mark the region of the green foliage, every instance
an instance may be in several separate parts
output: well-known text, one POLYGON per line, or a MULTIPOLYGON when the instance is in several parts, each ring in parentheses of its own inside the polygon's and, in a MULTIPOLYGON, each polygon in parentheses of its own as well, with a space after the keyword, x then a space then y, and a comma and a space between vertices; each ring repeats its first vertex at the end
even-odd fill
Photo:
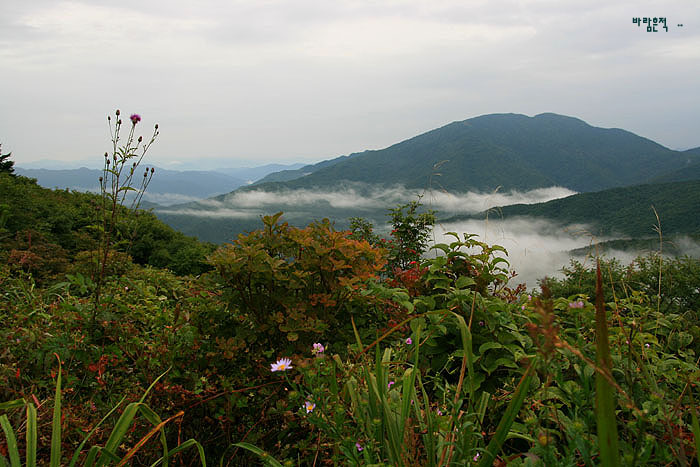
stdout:
POLYGON ((384 264, 383 254, 365 241, 351 240, 345 232, 336 232, 327 220, 310 224, 306 229, 299 229, 279 222, 280 214, 263 218, 264 228, 246 235, 240 235, 236 241, 221 248, 212 254, 209 259, 217 272, 225 289, 232 313, 251 328, 246 340, 259 340, 265 347, 273 345, 280 351, 290 348, 304 348, 324 335, 349 341, 352 335, 348 326, 348 317, 354 315, 365 322, 375 314, 366 308, 369 303, 359 291, 364 282, 376 276, 384 264))
MULTIPOLYGON (((370 225, 357 222, 355 233, 336 231, 327 220, 298 229, 280 221, 280 215, 263 218, 263 226, 210 254, 211 271, 194 276, 133 263, 124 250, 113 251, 107 265, 97 336, 88 339, 95 242, 71 249, 47 226, 30 216, 23 221, 36 223, 35 230, 21 229, 21 214, 9 203, 5 222, 15 230, 2 243, 50 259, 49 242, 63 247, 64 272, 43 276, 27 262, 0 262, 0 402, 0 421, 5 437, 0 440, 0 454, 15 462, 50 464, 52 438, 55 452, 80 453, 79 461, 124 459, 135 446, 133 465, 151 464, 167 456, 170 463, 188 465, 214 455, 223 464, 252 465, 261 460, 271 465, 353 464, 436 465, 595 465, 617 455, 622 465, 691 465, 696 456, 698 427, 695 383, 698 379, 698 262, 690 259, 639 258, 629 269, 609 260, 601 262, 605 320, 590 301, 595 292, 595 271, 575 262, 562 280, 549 280, 539 296, 506 287, 510 274, 505 250, 468 234, 452 234, 453 242, 434 245, 435 257, 420 258, 388 273, 384 267, 390 252, 374 243, 370 225), (606 422, 595 417, 596 400, 608 392, 619 444, 605 453, 598 430, 606 422), (270 366, 279 356, 292 359, 289 371, 271 373, 270 366), (60 357, 61 369, 55 372, 55 353, 60 357), (139 443, 157 436, 160 443, 139 443)), ((144 239, 135 238, 130 250, 138 261, 153 262, 177 252, 163 244, 178 242, 149 214, 133 218, 144 239)), ((38 189, 32 181, 0 175, 0 188, 22 202, 21 192, 29 195, 25 206, 41 209, 38 198, 69 200, 82 195, 38 189)), ((419 244, 421 228, 399 207, 398 221, 407 224, 406 244, 419 244)), ((127 246, 129 236, 120 236, 116 244, 127 246)))
MULTIPOLYGON (((114 426, 105 446, 93 445, 83 454, 83 450, 90 437, 121 404, 124 398, 86 435, 72 456, 68 466, 73 467, 80 458, 84 458, 83 466, 96 467, 111 465, 113 461, 122 466, 129 461, 152 436, 159 433, 163 449, 163 455, 152 465, 157 465, 163 462, 167 465, 167 459, 178 452, 191 446, 197 447, 201 465, 206 466, 205 455, 202 446, 194 439, 187 440, 169 451, 163 427, 174 419, 182 416, 182 412, 164 421, 143 402, 155 381, 138 402, 128 404, 114 426), (121 443, 139 411, 153 425, 153 429, 123 456, 117 454, 121 443)), ((51 436, 50 467, 66 465, 62 460, 62 405, 62 373, 60 359, 56 382, 51 436)), ((19 408, 26 408, 27 419, 26 424, 26 463, 27 467, 36 465, 38 447, 37 440, 37 410, 33 403, 20 399, 0 404, 0 410, 19 408)), ((21 467, 18 443, 8 417, 3 414, 0 419, 5 436, 10 459, 9 465, 2 456, 3 463, 12 467, 21 467)))
POLYGON ((407 204, 398 206, 390 210, 390 222, 393 227, 391 234, 392 239, 385 243, 389 250, 389 259, 388 266, 390 272, 397 268, 403 270, 416 263, 427 249, 429 240, 435 221, 435 215, 433 211, 419 213, 418 210, 421 205, 420 201, 413 201, 407 204))
POLYGON ((5 173, 14 176, 14 161, 10 160, 11 153, 6 154, 2 154, 1 143, 0 145, 0 173, 5 173))

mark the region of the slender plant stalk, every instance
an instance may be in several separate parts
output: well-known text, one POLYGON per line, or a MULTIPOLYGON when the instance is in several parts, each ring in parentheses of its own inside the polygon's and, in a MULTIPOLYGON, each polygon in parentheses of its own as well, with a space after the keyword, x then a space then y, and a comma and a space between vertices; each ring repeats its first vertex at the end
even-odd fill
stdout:
POLYGON ((601 465, 615 467, 620 465, 618 442, 617 424, 615 412, 614 390, 609 381, 612 377, 612 362, 609 345, 607 322, 603 293, 600 265, 598 260, 597 265, 596 298, 596 366, 610 378, 607 378, 596 372, 596 410, 597 428, 601 465))

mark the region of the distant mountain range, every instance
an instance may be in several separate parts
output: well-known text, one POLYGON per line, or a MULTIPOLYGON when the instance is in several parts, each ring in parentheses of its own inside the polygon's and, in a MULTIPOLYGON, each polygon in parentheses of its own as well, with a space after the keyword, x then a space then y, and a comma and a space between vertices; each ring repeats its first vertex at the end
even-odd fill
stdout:
MULTIPOLYGON (((255 183, 215 197, 208 201, 184 204, 156 212, 163 220, 186 233, 214 242, 229 240, 240 232, 258 228, 260 215, 284 211, 286 220, 301 226, 316 218, 329 217, 343 227, 350 216, 362 216, 381 226, 385 223, 388 209, 396 206, 398 198, 387 193, 403 193, 402 202, 408 202, 421 192, 463 195, 469 192, 487 193, 531 190, 557 186, 585 194, 569 197, 557 212, 558 200, 544 206, 536 205, 526 214, 524 205, 503 209, 504 215, 541 215, 558 221, 580 223, 595 222, 601 232, 616 232, 622 235, 648 235, 650 206, 655 203, 662 217, 663 229, 694 232, 693 222, 680 223, 683 214, 700 219, 694 183, 684 185, 684 196, 674 196, 674 185, 635 187, 642 184, 700 180, 700 148, 678 152, 624 130, 598 128, 572 117, 546 113, 532 117, 516 114, 492 114, 452 123, 383 149, 352 154, 291 170, 272 173, 255 183), (348 201, 340 204, 336 200, 343 197, 348 201)), ((441 212, 443 220, 459 211, 476 213, 484 208, 462 209, 452 203, 452 211, 441 212)))
MULTIPOLYGON (((273 172, 300 168, 304 164, 268 164, 263 166, 248 168, 224 168, 211 171, 181 171, 156 168, 156 173, 149 186, 145 197, 149 207, 157 207, 158 204, 163 205, 177 204, 202 199, 229 192, 237 188, 251 183, 273 172)), ((101 170, 82 167, 77 169, 52 169, 16 167, 16 172, 20 175, 37 179, 38 184, 46 188, 68 188, 80 191, 97 191, 99 187, 99 178, 102 174, 101 170)))

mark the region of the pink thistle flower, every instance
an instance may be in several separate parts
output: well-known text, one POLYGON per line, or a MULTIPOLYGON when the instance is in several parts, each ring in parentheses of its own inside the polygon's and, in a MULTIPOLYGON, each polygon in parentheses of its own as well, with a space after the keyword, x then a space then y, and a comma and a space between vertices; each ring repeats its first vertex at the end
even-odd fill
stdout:
POLYGON ((412 340, 409 336, 409 338, 407 338, 405 342, 407 345, 411 345, 412 344, 412 340))
POLYGON ((323 345, 320 343, 314 343, 312 347, 312 354, 319 356, 324 353, 325 349, 323 345))
POLYGON ((139 122, 141 121, 141 116, 138 114, 132 114, 130 117, 130 119, 133 125, 135 125, 139 122))
POLYGON ((285 371, 292 368, 292 363, 291 359, 287 358, 281 358, 275 363, 271 364, 271 372, 281 371, 285 371))

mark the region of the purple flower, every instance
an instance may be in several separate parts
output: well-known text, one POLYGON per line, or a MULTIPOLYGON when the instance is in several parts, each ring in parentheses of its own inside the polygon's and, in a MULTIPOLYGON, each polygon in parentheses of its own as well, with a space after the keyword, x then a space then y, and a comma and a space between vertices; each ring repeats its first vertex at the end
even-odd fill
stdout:
POLYGON ((480 453, 478 453, 473 457, 473 461, 476 462, 477 462, 480 457, 480 453))
POLYGON ((271 364, 271 370, 272 372, 281 371, 285 371, 292 368, 292 363, 291 359, 287 358, 281 358, 283 359, 279 359, 276 363, 271 364))
POLYGON ((389 381, 387 387, 387 389, 390 389, 392 385, 396 384, 395 383, 394 381, 389 381))
POLYGON ((584 302, 580 300, 579 300, 575 302, 570 302, 568 306, 570 307, 568 308, 575 308, 580 309, 584 307, 584 302))
POLYGON ((646 343, 645 346, 646 348, 650 348, 650 344, 648 343, 646 343))
POLYGON ((139 122, 141 121, 141 116, 138 114, 133 114, 130 116, 130 120, 131 120, 133 125, 135 125, 139 122))
POLYGON ((358 442, 356 442, 355 445, 358 451, 359 452, 363 451, 363 449, 362 445, 358 442))
POLYGON ((307 414, 313 412, 316 406, 316 404, 310 401, 306 401, 303 408, 305 409, 307 414))
POLYGON ((314 343, 312 347, 312 354, 319 356, 324 353, 325 349, 323 345, 320 343, 314 343))
POLYGON ((409 336, 409 338, 407 338, 405 342, 407 345, 411 345, 412 344, 412 340, 409 336))

